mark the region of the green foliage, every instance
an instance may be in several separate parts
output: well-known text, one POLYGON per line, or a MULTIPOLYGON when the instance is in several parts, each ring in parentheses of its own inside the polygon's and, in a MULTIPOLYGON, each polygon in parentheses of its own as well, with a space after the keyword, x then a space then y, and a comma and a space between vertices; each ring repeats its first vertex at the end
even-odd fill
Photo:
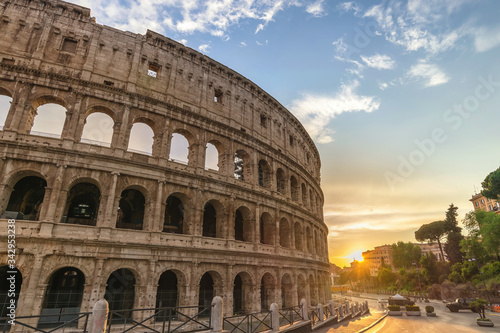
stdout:
POLYGON ((405 305, 406 311, 420 311, 420 307, 415 305, 405 305))
POLYGON ((432 253, 427 253, 420 258, 420 264, 422 268, 421 272, 426 283, 430 284, 437 283, 439 279, 440 272, 436 256, 432 253))
POLYGON ((486 319, 485 314, 485 306, 488 305, 488 301, 479 298, 474 301, 470 302, 469 305, 471 308, 475 308, 477 309, 481 319, 486 319))
POLYGON ((412 267, 412 263, 418 263, 420 259, 421 255, 421 251, 419 247, 415 245, 410 242, 407 243, 400 241, 392 245, 393 265, 397 268, 405 267, 407 268, 412 267))
POLYGON ((444 250, 448 259, 452 264, 462 262, 463 260, 464 254, 461 250, 460 243, 464 238, 461 232, 456 232, 454 231, 449 233, 447 237, 447 241, 444 247, 444 250))
POLYGON ((481 185, 482 185, 483 189, 481 193, 486 197, 492 199, 498 199, 500 194, 500 166, 498 169, 488 174, 484 180, 481 185))
POLYGON ((484 263, 485 257, 489 254, 494 255, 497 259, 499 258, 500 236, 500 215, 493 212, 486 212, 482 210, 477 210, 467 214, 463 222, 466 228, 468 229, 471 240, 462 244, 470 249, 479 252, 479 253, 468 253, 468 257, 474 256, 477 259, 481 259, 484 263), (479 258, 477 254, 478 254, 483 258, 479 258))
POLYGON ((496 261, 497 262, 491 262, 482 267, 483 274, 485 279, 493 278, 494 277, 498 277, 500 274, 500 262, 496 261))
POLYGON ((445 221, 435 221, 428 224, 422 225, 415 233, 415 239, 420 242, 428 241, 433 242, 437 242, 440 248, 441 254, 444 259, 444 255, 441 243, 447 232, 447 225, 445 221))
POLYGON ((457 214, 458 207, 454 206, 452 202, 446 212, 445 224, 445 228, 447 232, 460 232, 462 228, 458 227, 458 222, 457 218, 458 216, 458 212, 457 214))
POLYGON ((457 284, 464 283, 465 281, 461 274, 457 272, 453 272, 448 276, 448 280, 455 284, 457 284))
POLYGON ((387 307, 389 311, 400 311, 401 309, 402 308, 398 305, 390 305, 387 307))
POLYGON ((379 269, 377 278, 379 282, 382 286, 388 286, 396 281, 396 277, 395 275, 390 268, 386 267, 381 267, 383 268, 379 269))
POLYGON ((429 305, 424 307, 426 308, 425 309, 426 313, 430 313, 434 312, 434 307, 429 305))

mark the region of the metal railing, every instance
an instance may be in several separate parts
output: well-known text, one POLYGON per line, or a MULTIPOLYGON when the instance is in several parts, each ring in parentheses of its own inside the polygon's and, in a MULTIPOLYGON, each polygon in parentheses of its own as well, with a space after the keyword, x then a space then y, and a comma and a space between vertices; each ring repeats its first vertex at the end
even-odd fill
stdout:
MULTIPOLYGON (((73 329, 78 326, 79 321, 81 320, 80 324, 81 322, 83 332, 87 332, 87 328, 91 314, 91 312, 77 313, 71 320, 65 321, 59 319, 58 325, 51 327, 47 327, 47 324, 44 324, 41 328, 40 325, 34 324, 35 326, 31 325, 34 323, 27 323, 30 321, 35 322, 33 319, 38 318, 37 323, 43 318, 52 317, 70 317, 64 314, 56 315, 32 316, 23 316, 14 318, 14 323, 23 327, 29 328, 41 333, 50 333, 62 329, 62 333, 64 333, 65 329, 70 327, 73 329)), ((0 325, 3 325, 2 329, 2 333, 10 332, 11 326, 8 322, 10 318, 0 318, 0 325)))
POLYGON ((263 331, 268 330, 272 330, 271 323, 271 312, 261 312, 259 313, 255 313, 239 316, 226 317, 223 319, 224 329, 231 333, 235 332, 248 333, 254 333, 263 331))
POLYGON ((279 323, 280 327, 289 324, 287 325, 292 325, 296 322, 298 321, 305 320, 304 319, 301 312, 301 305, 293 307, 282 309, 279 313, 280 318, 279 323))

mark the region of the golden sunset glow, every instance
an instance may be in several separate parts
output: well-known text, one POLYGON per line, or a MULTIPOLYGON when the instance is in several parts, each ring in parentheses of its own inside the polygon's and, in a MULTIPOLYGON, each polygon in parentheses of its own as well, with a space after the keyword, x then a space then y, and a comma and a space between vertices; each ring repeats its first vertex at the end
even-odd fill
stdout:
POLYGON ((354 251, 356 252, 352 252, 348 257, 347 255, 347 259, 356 260, 359 262, 361 262, 363 261, 362 252, 364 251, 354 251))

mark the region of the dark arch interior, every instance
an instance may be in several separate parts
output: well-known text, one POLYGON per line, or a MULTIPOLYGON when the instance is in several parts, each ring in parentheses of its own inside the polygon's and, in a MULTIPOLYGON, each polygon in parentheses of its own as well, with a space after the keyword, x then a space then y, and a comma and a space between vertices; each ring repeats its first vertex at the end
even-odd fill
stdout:
POLYGON ((119 204, 116 228, 134 229, 141 230, 143 226, 144 213, 145 205, 145 200, 144 196, 140 191, 133 189, 129 189, 122 192, 119 204))
POLYGON ((63 222, 75 224, 92 225, 96 226, 97 215, 99 207, 100 197, 100 191, 98 187, 90 183, 79 183, 72 187, 69 193, 67 211, 66 209, 67 218, 63 218, 63 222))
POLYGON ((240 210, 238 209, 235 214, 235 240, 242 241, 244 241, 244 221, 243 216, 240 210))
POLYGON ((174 196, 169 196, 166 202, 165 216, 164 221, 163 230, 164 232, 179 233, 179 234, 183 233, 184 208, 182 201, 178 198, 174 196))
POLYGON ((210 308, 215 293, 214 292, 214 282, 212 277, 210 273, 206 272, 203 276, 200 282, 199 293, 199 305, 200 311, 204 309, 205 308, 210 308))
POLYGON ((244 304, 243 283, 243 282, 240 275, 238 274, 235 278, 234 282, 233 297, 233 313, 236 314, 240 314, 244 313, 243 304, 244 304))
POLYGON ((176 274, 172 271, 168 270, 161 275, 158 286, 156 301, 156 308, 173 307, 178 307, 178 282, 176 274))
POLYGON ((18 181, 15 185, 7 206, 7 210, 4 216, 10 218, 28 220, 38 220, 42 205, 45 192, 45 188, 47 184, 45 180, 36 176, 27 176, 18 181))
POLYGON ((216 229, 217 231, 216 224, 216 212, 215 208, 211 203, 207 203, 204 208, 203 223, 203 231, 202 236, 209 237, 216 237, 216 229))
MULTIPOLYGON (((135 293, 134 289, 135 283, 135 279, 134 275, 130 270, 122 268, 115 271, 111 274, 107 281, 106 289, 104 298, 109 302, 109 310, 124 310, 133 309, 135 293)), ((131 316, 131 312, 120 312, 125 318, 129 318, 131 316)))
POLYGON ((52 274, 46 291, 43 303, 42 308, 47 309, 80 308, 83 295, 85 280, 84 274, 79 270, 73 267, 65 267, 52 274))

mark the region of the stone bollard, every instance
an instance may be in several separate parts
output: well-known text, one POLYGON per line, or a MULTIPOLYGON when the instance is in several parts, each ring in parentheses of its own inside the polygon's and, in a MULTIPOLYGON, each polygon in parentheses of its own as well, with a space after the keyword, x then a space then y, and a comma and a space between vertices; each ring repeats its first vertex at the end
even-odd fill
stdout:
POLYGON ((359 312, 360 311, 359 302, 355 302, 355 308, 356 312, 359 312))
POLYGON ((368 301, 365 301, 365 309, 368 313, 369 311, 368 301))
POLYGON ((333 300, 330 300, 329 303, 329 307, 331 315, 331 316, 335 316, 335 308, 333 300))
POLYGON ((354 315, 355 313, 354 304, 351 304, 350 307, 350 311, 351 315, 354 315))
POLYGON ((343 305, 341 304, 339 304, 338 310, 339 314, 339 318, 343 318, 344 316, 343 305))
POLYGON ((324 310, 322 305, 321 303, 317 305, 317 310, 318 318, 319 322, 323 322, 324 320, 324 310))
POLYGON ((223 328, 223 301, 221 297, 219 296, 215 296, 212 301, 211 306, 212 306, 211 319, 211 323, 212 331, 210 332, 222 332, 223 328))
POLYGON ((92 311, 92 315, 89 326, 89 333, 101 333, 105 332, 108 314, 108 302, 103 299, 96 302, 94 306, 92 311))
POLYGON ((271 323, 272 331, 274 332, 278 332, 279 330, 279 308, 277 303, 272 303, 270 307, 271 315, 271 323))
POLYGON ((303 318, 303 320, 309 320, 308 315, 308 307, 307 302, 304 298, 300 300, 301 310, 301 314, 303 318))

